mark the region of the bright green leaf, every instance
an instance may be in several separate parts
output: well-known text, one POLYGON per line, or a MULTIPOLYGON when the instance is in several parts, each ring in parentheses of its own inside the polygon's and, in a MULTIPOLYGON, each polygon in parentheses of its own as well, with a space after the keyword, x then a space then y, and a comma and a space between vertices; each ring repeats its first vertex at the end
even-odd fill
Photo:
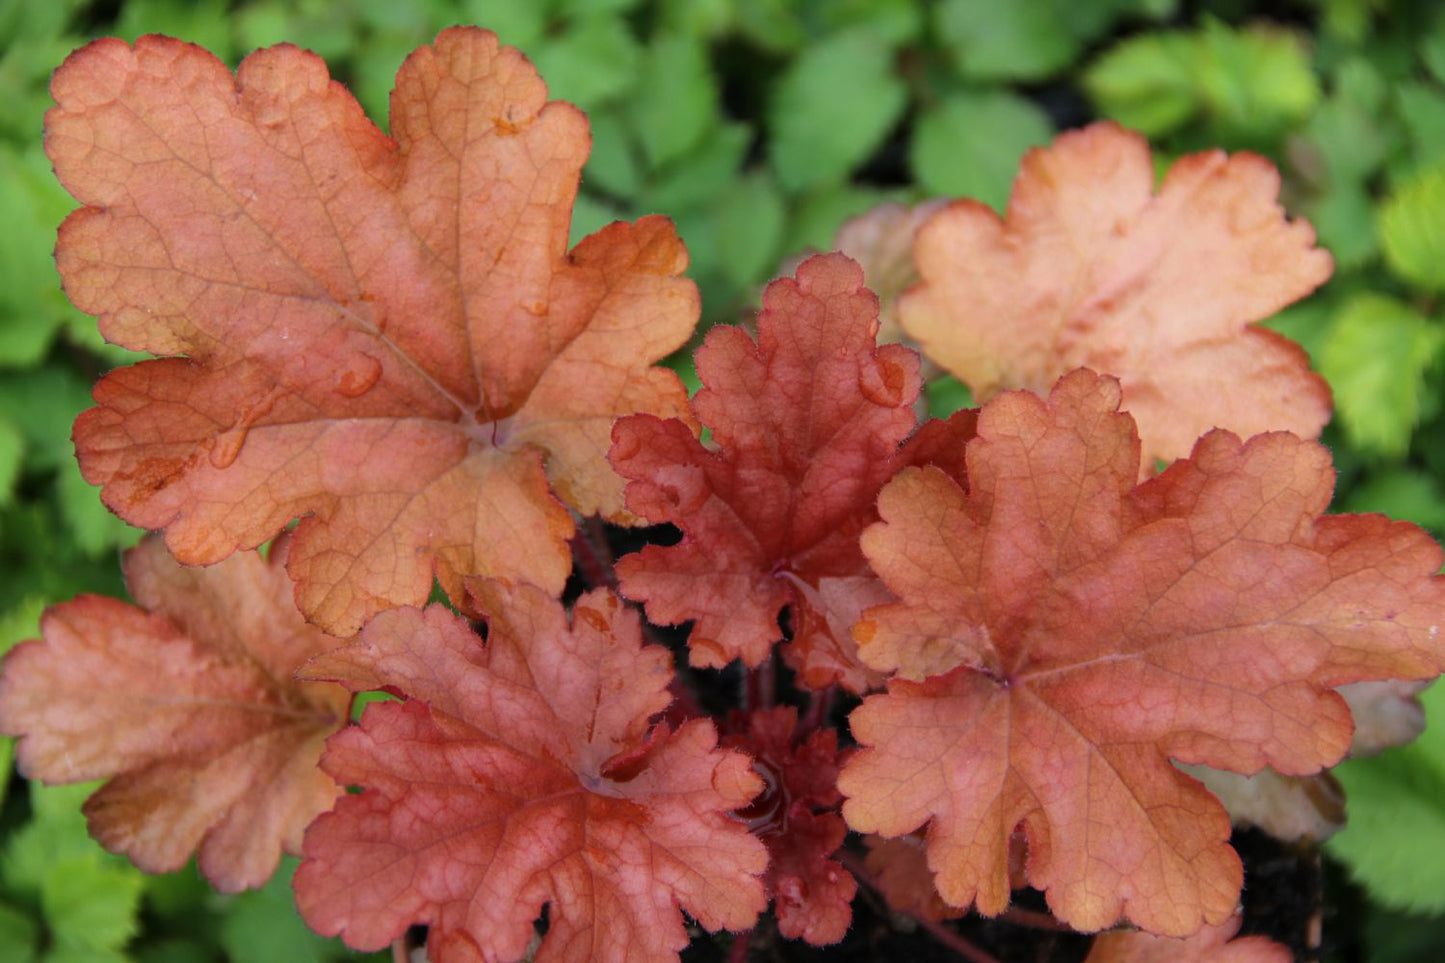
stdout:
POLYGON ((1316 230, 1320 242, 1334 257, 1337 269, 1344 270, 1363 266, 1376 255, 1378 248, 1377 238, 1373 227, 1375 208, 1372 198, 1365 187, 1358 183, 1346 182, 1337 185, 1313 201, 1306 210, 1309 220, 1316 230))
POLYGON ((1392 908, 1418 912, 1445 913, 1445 861, 1436 857, 1445 850, 1445 687, 1436 684, 1420 697, 1427 710, 1427 727, 1416 743, 1389 750, 1373 758, 1349 760, 1334 770, 1349 800, 1349 820, 1344 829, 1326 843, 1329 852, 1348 866, 1353 876, 1367 887, 1372 899, 1392 908))
POLYGON ((287 856, 274 877, 261 889, 240 894, 227 900, 220 932, 220 941, 232 963, 271 963, 282 960, 292 963, 324 963, 344 957, 345 949, 338 942, 320 937, 307 928, 296 909, 290 881, 298 861, 287 856))
POLYGON ((1445 164, 1421 172, 1398 187, 1383 203, 1377 223, 1388 266, 1402 279, 1436 291, 1445 290, 1445 164))
POLYGON ((804 50, 790 65, 778 83, 768 113, 771 155, 780 185, 791 193, 812 186, 841 181, 868 157, 898 121, 908 97, 903 82, 893 71, 891 52, 879 39, 861 31, 850 31, 833 36, 804 50))
POLYGON ((234 63, 238 52, 226 12, 227 0, 127 0, 120 8, 120 17, 112 29, 113 34, 132 43, 141 34, 160 33, 200 45, 229 63, 234 63))
POLYGON ((1083 74, 1084 87, 1101 111, 1127 127, 1136 129, 1151 137, 1157 137, 1170 132, 1186 122, 1197 110, 1197 94, 1194 88, 1192 63, 1194 58, 1193 45, 1189 36, 1179 32, 1141 34, 1116 45, 1093 63, 1083 74))
POLYGON ((1047 143, 1055 133, 1046 115, 1030 102, 1006 91, 955 94, 920 117, 911 147, 910 161, 915 179, 929 194, 953 197, 972 197, 1002 211, 1021 158, 1028 148, 1047 143))
POLYGON ((1419 315, 1410 306, 1381 294, 1365 293, 1350 299, 1336 318, 1319 359, 1320 370, 1333 388, 1338 415, 1349 437, 1359 447, 1395 458, 1405 453, 1420 415, 1425 373, 1434 362, 1445 339, 1445 329, 1419 315))
POLYGON ((1318 82, 1302 39, 1293 32, 1263 24, 1237 29, 1212 19, 1206 21, 1197 46, 1196 71, 1203 105, 1222 133, 1241 137, 1262 138, 1275 136, 1309 115, 1319 98, 1318 82))
POLYGON ((139 903, 144 884, 142 874, 127 866, 118 866, 88 854, 61 857, 54 862, 42 884, 41 901, 48 927, 58 946, 86 950, 114 950, 122 948, 137 931, 139 903))

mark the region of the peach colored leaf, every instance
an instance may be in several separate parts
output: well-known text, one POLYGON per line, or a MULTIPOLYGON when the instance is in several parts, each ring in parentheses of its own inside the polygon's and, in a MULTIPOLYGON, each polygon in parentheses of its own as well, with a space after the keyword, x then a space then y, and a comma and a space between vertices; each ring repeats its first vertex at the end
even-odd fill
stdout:
POLYGON ((239 553, 211 568, 178 565, 154 535, 124 556, 127 585, 142 608, 90 594, 51 608, 42 619, 43 640, 24 642, 7 656, 0 674, 0 732, 21 736, 16 753, 22 773, 51 784, 109 778, 84 806, 91 833, 107 848, 124 854, 149 873, 173 872, 198 852, 200 870, 219 890, 230 892, 261 886, 275 871, 282 851, 299 853, 303 830, 342 790, 317 767, 325 738, 345 724, 351 696, 339 686, 292 679, 298 665, 342 642, 305 622, 293 603, 291 583, 284 570, 285 542, 279 540, 268 561, 253 552, 239 553))
MULTIPOLYGON (((856 537, 876 516, 874 501, 881 485, 906 462, 900 448, 916 423, 911 406, 919 390, 917 353, 897 345, 876 347, 877 298, 864 287, 860 267, 842 255, 814 256, 799 266, 796 277, 775 281, 765 292, 756 343, 740 327, 714 327, 695 357, 703 387, 692 401, 698 419, 713 430, 716 450, 703 446, 687 423, 641 415, 620 419, 613 431, 612 464, 630 482, 625 493, 630 510, 653 523, 671 522, 683 530, 683 540, 672 547, 650 546, 617 562, 622 593, 644 602, 651 620, 670 624, 694 619, 689 648, 694 665, 717 667, 740 657, 747 665, 759 665, 779 637, 778 614, 785 605, 808 605, 820 579, 867 574, 856 537)), ((829 620, 822 616, 794 622, 825 633, 829 620)), ((863 676, 848 671, 845 684, 856 685, 863 676)), ((798 636, 793 644, 806 648, 813 642, 798 636)))
POLYGON ((911 206, 895 202, 886 202, 847 220, 840 226, 833 239, 833 248, 857 261, 863 269, 867 285, 878 295, 880 304, 878 341, 884 343, 903 340, 904 335, 897 318, 897 301, 903 292, 918 282, 919 278, 912 254, 915 236, 920 226, 948 202, 937 197, 911 206))
POLYGON ((165 531, 169 547, 185 562, 210 563, 263 541, 300 516, 290 563, 302 611, 333 632, 350 633, 378 609, 426 600, 435 574, 455 597, 466 574, 522 578, 559 592, 569 568, 570 509, 626 521, 619 479, 604 461, 613 419, 637 411, 686 416, 686 395, 676 376, 651 364, 685 342, 698 316, 696 287, 678 277, 688 258, 670 223, 661 217, 613 224, 566 251, 572 204, 589 143, 586 119, 571 105, 546 101, 546 88, 527 60, 483 30, 453 27, 407 59, 396 79, 389 138, 376 129, 316 56, 286 45, 251 54, 234 75, 204 50, 163 37, 98 41, 72 55, 55 75, 45 144, 63 184, 84 206, 62 225, 57 258, 68 293, 114 343, 171 357, 120 369, 102 380, 74 432, 82 468, 112 510, 132 523, 165 531))
POLYGON ((1177 161, 1156 193, 1154 168, 1145 138, 1107 122, 1061 135, 1051 147, 1029 151, 1013 188, 1006 220, 976 201, 959 201, 937 214, 919 231, 914 253, 922 283, 899 302, 900 321, 928 358, 961 378, 981 401, 1006 388, 1027 388, 1043 394, 1065 372, 1083 365, 1114 375, 1123 382, 1123 405, 1139 423, 1145 468, 1187 454, 1196 438, 1216 425, 1247 435, 1280 428, 1314 438, 1330 415, 1330 391, 1297 344, 1254 324, 1323 284, 1333 269, 1329 255, 1314 246, 1314 232, 1305 221, 1287 221, 1277 202, 1279 176, 1272 164, 1255 154, 1197 153, 1177 161))
POLYGON ((738 813, 767 845, 770 857, 766 883, 781 935, 820 946, 841 942, 851 924, 851 903, 858 885, 853 875, 832 857, 843 843, 848 830, 836 808, 842 800, 835 786, 840 759, 835 729, 816 729, 802 742, 797 737, 797 711, 791 707, 778 707, 750 713, 743 724, 723 738, 722 745, 742 749, 753 755, 753 769, 763 777, 764 791, 747 807, 738 813))
POLYGON ((1242 923, 1242 914, 1236 913, 1223 923, 1205 927, 1193 936, 1183 939, 1158 936, 1138 931, 1119 930, 1101 934, 1095 939, 1085 963, 1292 963, 1294 956, 1286 947, 1263 936, 1249 936, 1234 938, 1242 923))
MULTIPOLYGON (((1345 824, 1346 811, 1344 790, 1328 771, 1308 776, 1285 776, 1267 768, 1248 776, 1200 766, 1187 766, 1184 770, 1199 780, 1225 805, 1233 823, 1253 825, 1284 841, 1325 840, 1345 824)), ((1412 742, 1423 730, 1425 722, 1424 710, 1416 697, 1429 682, 1390 679, 1342 686, 1338 691, 1348 704, 1355 727, 1348 756, 1354 758, 1377 754, 1387 748, 1412 742)))
POLYGON ((1226 919, 1237 903, 1242 876, 1223 807, 1170 759, 1252 774, 1267 764, 1288 775, 1307 775, 1339 760, 1349 745, 1352 722, 1335 686, 1368 679, 1432 677, 1441 671, 1445 597, 1440 548, 1417 527, 1376 516, 1323 516, 1334 484, 1327 450, 1281 432, 1242 441, 1224 430, 1203 437, 1189 458, 1136 488, 1140 445, 1131 418, 1118 412, 1119 383, 1079 370, 1060 380, 1047 401, 1027 392, 1007 392, 984 407, 967 451, 969 492, 936 468, 906 469, 879 494, 882 521, 863 533, 863 550, 899 602, 869 610, 854 629, 865 662, 900 673, 884 694, 866 698, 849 722, 862 748, 840 774, 845 817, 853 829, 897 837, 927 824, 928 858, 945 901, 996 915, 1009 903, 1008 843, 1017 828, 1028 837, 1027 875, 1059 918, 1084 931, 1100 930, 1126 917, 1150 932, 1180 936, 1226 919))
POLYGON ((535 961, 671 961, 688 941, 680 910, 711 930, 747 928, 767 904, 759 875, 766 869, 766 848, 727 812, 747 804, 763 787, 744 754, 719 749, 710 721, 685 722, 676 732, 648 722, 669 703, 670 653, 642 643, 639 616, 602 590, 581 597, 571 617, 540 588, 474 580, 474 604, 489 619, 486 643, 444 607, 385 611, 368 623, 355 644, 320 657, 304 670, 309 677, 335 679, 356 690, 386 688, 411 700, 369 705, 361 723, 330 739, 322 767, 341 782, 362 787, 312 824, 295 882, 300 909, 310 925, 359 949, 380 950, 416 922, 431 926, 428 958, 434 963, 521 959, 545 903, 549 927, 535 961))

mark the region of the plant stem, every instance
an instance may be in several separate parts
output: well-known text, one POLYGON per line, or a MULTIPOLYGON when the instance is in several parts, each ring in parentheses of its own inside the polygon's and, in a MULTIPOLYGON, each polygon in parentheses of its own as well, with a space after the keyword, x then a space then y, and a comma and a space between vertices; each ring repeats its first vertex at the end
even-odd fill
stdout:
POLYGON ((814 731, 826 725, 833 703, 836 691, 836 686, 830 686, 822 690, 811 693, 808 707, 797 728, 797 738, 801 741, 814 731))
POLYGON ((410 957, 406 937, 405 935, 394 941, 391 946, 392 956, 393 963, 410 963, 410 957))

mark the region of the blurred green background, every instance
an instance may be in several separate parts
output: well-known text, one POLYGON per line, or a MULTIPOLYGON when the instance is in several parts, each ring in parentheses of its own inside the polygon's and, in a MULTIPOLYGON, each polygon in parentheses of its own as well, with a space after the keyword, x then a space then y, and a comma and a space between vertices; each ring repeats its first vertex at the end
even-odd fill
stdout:
MULTIPOLYGON (((1428 0, 1315 0, 1188 3, 1183 0, 628 0, 119 0, 0 0, 0 562, 0 647, 34 635, 40 610, 83 591, 122 595, 116 555, 138 535, 108 515, 74 467, 68 433, 96 377, 127 354, 101 344, 90 319, 67 306, 51 261, 55 227, 73 203, 52 178, 40 144, 48 74, 71 49, 96 36, 162 32, 203 44, 233 65, 251 48, 288 40, 318 51, 383 126, 392 76, 406 53, 452 22, 486 25, 534 58, 555 95, 589 111, 595 141, 574 223, 574 240, 615 218, 666 212, 680 225, 704 299, 705 323, 739 319, 787 257, 828 246, 840 222, 885 200, 969 195, 1001 208, 1021 154, 1064 128, 1109 116, 1148 134, 1164 164, 1181 153, 1214 146, 1261 151, 1281 167, 1288 210, 1309 218, 1338 262, 1335 277, 1319 294, 1270 322, 1305 346, 1334 389, 1338 414, 1326 434, 1340 472, 1337 510, 1385 512, 1445 534, 1445 428, 1440 365, 1445 332, 1438 296, 1445 287, 1445 5, 1428 0)), ((291 909, 285 872, 259 893, 220 898, 189 872, 150 880, 89 842, 77 810, 89 787, 43 789, 0 776, 0 961, 324 961, 347 956, 337 944, 308 935, 291 909)), ((1331 960, 1436 960, 1445 935, 1445 797, 1445 689, 1426 694, 1437 723, 1418 744, 1341 767, 1355 822, 1325 848, 1331 862, 1326 938, 1331 960)), ((955 404, 959 392, 945 381, 930 396, 955 404)), ((0 773, 8 777, 10 744, 1 741, 0 773)))

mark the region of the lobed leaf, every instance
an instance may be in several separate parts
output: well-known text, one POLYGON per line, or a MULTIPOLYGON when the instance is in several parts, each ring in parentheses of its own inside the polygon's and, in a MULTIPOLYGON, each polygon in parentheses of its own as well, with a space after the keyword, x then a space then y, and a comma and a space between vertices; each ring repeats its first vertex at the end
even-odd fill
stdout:
POLYGON ((285 570, 286 544, 277 544, 268 561, 253 553, 238 554, 209 569, 177 565, 154 535, 125 555, 126 582, 141 608, 89 594, 49 609, 42 621, 43 640, 24 642, 6 657, 0 677, 0 731, 21 737, 16 750, 19 767, 28 777, 54 784, 108 778, 84 806, 92 835, 110 850, 123 853, 148 873, 174 872, 196 853, 201 871, 221 891, 260 887, 274 872, 283 850, 299 853, 302 831, 342 790, 317 768, 324 739, 345 723, 350 696, 339 687, 293 681, 295 668, 341 641, 308 624, 296 609, 285 570))
POLYGON ((1136 488, 1141 443, 1114 380, 1077 370, 1059 381, 1047 401, 1027 392, 1007 392, 983 408, 967 451, 969 491, 935 468, 906 469, 879 494, 881 521, 863 533, 862 550, 899 602, 868 610, 854 629, 863 661, 899 676, 852 713, 849 726, 863 747, 839 775, 846 819, 855 830, 899 837, 927 824, 927 857, 945 901, 995 915, 1009 903, 1008 846, 1016 828, 1027 838, 1026 875, 1061 920, 1088 932, 1126 919, 1151 932, 1179 937, 1225 920, 1237 905, 1242 873, 1223 807, 1170 759, 1251 774, 1268 764, 1286 775, 1306 775, 1338 761, 1351 743, 1351 715, 1334 687, 1368 679, 1434 677, 1445 661, 1439 628, 1445 617, 1441 548, 1415 526, 1375 516, 1323 516, 1334 480, 1325 448, 1280 432, 1244 441, 1220 430, 1201 438, 1190 457, 1136 488))
POLYGON ((582 596, 569 623, 564 609, 539 588, 478 581, 474 603, 489 619, 486 643, 445 607, 391 610, 371 620, 354 645, 326 654, 306 668, 308 677, 336 679, 356 691, 384 687, 410 700, 370 704, 360 723, 331 739, 322 766, 330 775, 364 792, 344 797, 306 833, 304 860, 294 879, 298 904, 309 925, 358 949, 380 950, 417 922, 431 927, 428 958, 436 963, 521 958, 533 937, 535 920, 547 904, 548 929, 535 961, 672 961, 688 941, 682 910, 710 930, 747 928, 767 904, 759 875, 766 869, 766 848, 727 813, 748 803, 763 787, 744 754, 718 749, 715 730, 705 721, 649 728, 649 719, 668 705, 669 653, 641 642, 639 616, 605 591, 582 596))
POLYGON ((1251 154, 1199 153, 1176 162, 1155 194, 1153 164, 1144 138, 1104 122, 1059 136, 1051 147, 1026 154, 1004 220, 980 203, 959 200, 920 228, 914 251, 922 283, 899 302, 899 320, 927 357, 962 379, 982 401, 1009 387, 1045 392, 1058 376, 1084 365, 1120 378, 1126 408, 1139 424, 1145 465, 1185 455, 1203 432, 1219 426, 1247 435, 1281 428, 1314 438, 1330 415, 1330 392, 1298 345, 1254 324, 1322 284, 1332 272, 1329 255, 1313 246, 1314 233, 1305 221, 1287 222, 1277 203, 1279 174, 1265 159, 1251 154))
POLYGON ((698 419, 712 430, 716 451, 702 445, 686 422, 639 415, 619 420, 613 432, 612 463, 630 482, 626 492, 629 509, 653 523, 671 522, 683 530, 683 541, 670 547, 650 546, 617 562, 622 593, 645 603, 650 619, 661 624, 695 620, 689 642, 692 663, 717 668, 736 658, 757 666, 781 634, 776 618, 785 604, 795 607, 795 657, 804 664, 819 649, 816 671, 803 670, 803 683, 819 688, 837 681, 858 692, 872 684, 845 632, 831 629, 852 619, 831 611, 830 598, 846 607, 852 590, 824 593, 825 578, 871 578, 856 541, 860 531, 876 517, 874 503, 879 487, 902 466, 928 454, 944 434, 958 447, 972 432, 971 414, 941 424, 904 446, 916 420, 911 407, 919 389, 917 353, 898 345, 875 346, 878 303, 855 263, 841 255, 822 255, 800 264, 796 277, 775 281, 765 292, 756 343, 739 327, 716 327, 696 354, 697 372, 704 385, 692 403, 698 419))
POLYGON ((45 144, 64 186, 86 205, 63 224, 56 256, 68 294, 116 343, 170 357, 114 371, 95 387, 96 406, 79 417, 74 433, 81 466, 110 508, 135 525, 166 530, 167 545, 186 563, 211 563, 264 541, 299 516, 289 564, 301 609, 329 631, 350 635, 370 615, 389 606, 426 600, 435 574, 456 599, 468 574, 526 579, 557 593, 569 570, 570 509, 625 521, 620 481, 602 459, 613 418, 633 411, 685 414, 685 392, 674 375, 651 364, 685 342, 698 316, 696 288, 679 277, 687 256, 670 223, 657 217, 610 225, 566 252, 570 213, 589 142, 585 118, 571 105, 546 102, 546 87, 525 59, 482 29, 452 28, 405 61, 392 96, 391 139, 376 129, 315 56, 284 45, 246 57, 235 76, 206 51, 163 37, 98 41, 72 55, 55 75, 45 144))

